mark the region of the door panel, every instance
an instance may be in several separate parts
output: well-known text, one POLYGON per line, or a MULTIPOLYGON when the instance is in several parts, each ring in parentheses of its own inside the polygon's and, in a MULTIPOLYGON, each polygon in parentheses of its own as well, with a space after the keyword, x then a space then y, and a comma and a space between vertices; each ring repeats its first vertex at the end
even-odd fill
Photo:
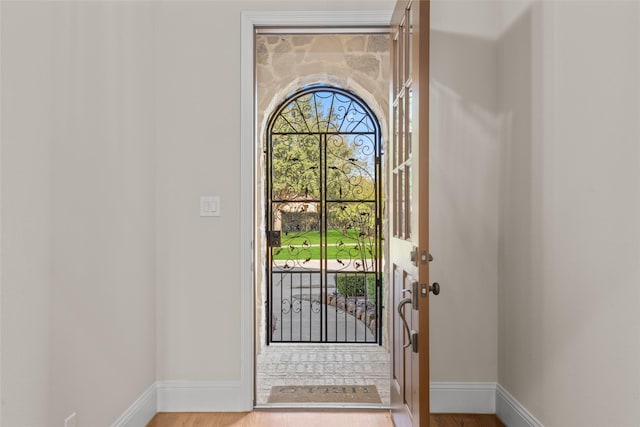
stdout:
POLYGON ((391 375, 391 398, 393 419, 396 427, 429 427, 429 338, 428 334, 429 318, 428 211, 429 187, 428 150, 429 18, 429 1, 408 1, 397 1, 391 25, 392 55, 393 62, 391 155, 389 159, 390 187, 390 220, 389 253, 391 269, 391 298, 393 306, 391 342, 392 352, 391 375))

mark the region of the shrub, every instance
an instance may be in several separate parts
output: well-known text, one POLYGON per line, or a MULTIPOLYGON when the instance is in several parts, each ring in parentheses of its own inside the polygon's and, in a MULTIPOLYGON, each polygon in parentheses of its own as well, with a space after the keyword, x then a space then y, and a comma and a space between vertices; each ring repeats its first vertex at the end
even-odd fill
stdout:
POLYGON ((368 299, 375 299, 376 289, 376 282, 375 274, 340 273, 336 273, 335 278, 336 288, 339 294, 348 297, 364 297, 366 289, 366 295, 368 299))

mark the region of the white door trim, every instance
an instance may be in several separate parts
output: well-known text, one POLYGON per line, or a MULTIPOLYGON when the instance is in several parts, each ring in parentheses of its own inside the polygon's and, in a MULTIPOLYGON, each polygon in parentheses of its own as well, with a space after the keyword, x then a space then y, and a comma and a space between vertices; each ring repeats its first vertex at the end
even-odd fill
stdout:
POLYGON ((241 156, 240 235, 241 248, 240 259, 241 299, 240 303, 241 325, 241 383, 239 400, 243 410, 253 410, 254 384, 254 290, 255 286, 253 268, 254 258, 253 241, 256 224, 255 203, 256 163, 258 159, 255 154, 259 152, 256 146, 257 125, 255 118, 254 102, 256 94, 254 80, 254 28, 262 26, 286 26, 333 27, 339 26, 350 27, 388 26, 391 18, 392 10, 352 11, 328 11, 243 11, 241 17, 241 133, 240 152, 241 156))

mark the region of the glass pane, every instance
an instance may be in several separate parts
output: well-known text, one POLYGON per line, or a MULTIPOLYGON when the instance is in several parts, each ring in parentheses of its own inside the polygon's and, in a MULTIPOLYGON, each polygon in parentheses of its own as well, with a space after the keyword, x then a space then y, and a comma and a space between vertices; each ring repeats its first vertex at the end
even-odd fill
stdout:
POLYGON ((406 155, 405 159, 408 160, 410 159, 412 151, 412 128, 413 106, 413 91, 412 87, 408 87, 407 105, 406 109, 407 113, 405 118, 406 122, 406 147, 405 151, 406 155))
POLYGON ((412 72, 413 54, 412 50, 413 42, 413 15, 411 7, 409 7, 406 12, 406 19, 408 23, 408 28, 406 42, 406 48, 407 66, 406 77, 408 81, 411 77, 412 72))
POLYGON ((405 197, 406 193, 405 189, 406 183, 406 179, 404 171, 404 168, 400 168, 398 172, 399 181, 398 196, 398 208, 399 230, 399 237, 406 237, 405 231, 406 223, 405 197))
POLYGON ((402 84, 401 67, 400 69, 401 59, 401 51, 402 47, 400 38, 402 33, 398 32, 395 35, 393 43, 393 76, 394 98, 396 97, 400 90, 402 84))
POLYGON ((406 101, 403 95, 398 100, 398 113, 399 117, 398 124, 398 133, 397 154, 397 158, 396 165, 399 166, 404 162, 405 158, 404 146, 405 142, 405 130, 404 119, 406 107, 405 104, 406 101))
POLYGON ((406 202, 405 237, 410 240, 412 236, 412 201, 413 193, 412 170, 411 165, 409 162, 406 167, 406 194, 405 198, 406 202))
POLYGON ((405 236, 407 239, 411 239, 412 215, 412 199, 413 195, 412 190, 413 186, 412 177, 412 146, 413 142, 412 133, 413 103, 413 91, 410 86, 408 89, 407 113, 405 118, 406 120, 406 164, 406 178, 405 197, 406 203, 405 236))
POLYGON ((406 38, 407 32, 406 25, 406 21, 403 20, 402 24, 400 26, 400 56, 399 58, 398 67, 400 82, 399 91, 401 89, 406 81, 406 38))
POLYGON ((390 163, 390 166, 392 170, 398 167, 397 159, 398 157, 397 153, 398 151, 399 127, 401 122, 400 121, 399 108, 397 102, 393 107, 393 124, 392 147, 390 163))
POLYGON ((399 226, 398 209, 399 204, 398 201, 399 179, 398 178, 397 170, 393 172, 393 185, 392 192, 393 196, 392 203, 392 211, 393 209, 392 216, 393 221, 392 228, 394 237, 398 237, 400 234, 399 226))

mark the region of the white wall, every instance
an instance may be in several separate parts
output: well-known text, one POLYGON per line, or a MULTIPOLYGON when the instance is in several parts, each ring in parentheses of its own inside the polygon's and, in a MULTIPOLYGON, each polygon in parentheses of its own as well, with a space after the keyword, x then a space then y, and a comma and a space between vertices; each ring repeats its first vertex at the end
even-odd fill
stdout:
POLYGON ((2 84, 2 162, 1 166, 2 200, 2 373, 2 425, 8 425, 22 418, 29 425, 46 425, 48 400, 50 348, 48 344, 51 289, 51 228, 49 222, 51 211, 51 196, 49 186, 49 177, 51 173, 51 89, 49 83, 49 69, 52 59, 50 54, 51 10, 25 6, 19 7, 5 3, 2 6, 1 36, 2 84), (24 33, 24 22, 30 22, 40 30, 39 34, 24 33), (20 39, 20 43, 8 43, 11 38, 20 39))
POLYGON ((497 382, 497 288, 499 159, 501 148, 502 117, 497 108, 497 45, 494 37, 496 14, 495 3, 472 1, 434 1, 431 8, 430 99, 430 250, 434 257, 431 267, 431 281, 438 281, 443 289, 439 296, 430 299, 430 372, 432 381, 497 382))
POLYGON ((239 84, 240 47, 239 32, 240 14, 238 8, 219 2, 184 3, 168 2, 157 5, 157 57, 156 68, 158 212, 157 236, 158 288, 158 379, 226 381, 238 379, 240 375, 239 256, 239 153, 240 149, 239 84), (217 218, 199 218, 199 199, 200 195, 219 195, 221 199, 221 216, 217 218))
POLYGON ((78 426, 110 425, 155 380, 155 236, 153 116, 152 48, 153 37, 150 5, 139 3, 62 3, 2 2, 2 373, 2 424, 8 426, 39 426, 62 425, 65 418, 76 411, 78 426))
POLYGON ((500 107, 510 120, 502 158, 501 185, 499 271, 499 382, 546 426, 640 426, 640 262, 640 33, 640 5, 636 2, 590 2, 527 2, 517 10, 503 10, 504 30, 499 37, 500 107))
POLYGON ((431 189, 432 277, 443 285, 443 293, 431 302, 432 380, 483 381, 495 379, 545 426, 640 426, 640 286, 640 162, 640 6, 637 2, 437 1, 432 2, 431 105, 431 189))

